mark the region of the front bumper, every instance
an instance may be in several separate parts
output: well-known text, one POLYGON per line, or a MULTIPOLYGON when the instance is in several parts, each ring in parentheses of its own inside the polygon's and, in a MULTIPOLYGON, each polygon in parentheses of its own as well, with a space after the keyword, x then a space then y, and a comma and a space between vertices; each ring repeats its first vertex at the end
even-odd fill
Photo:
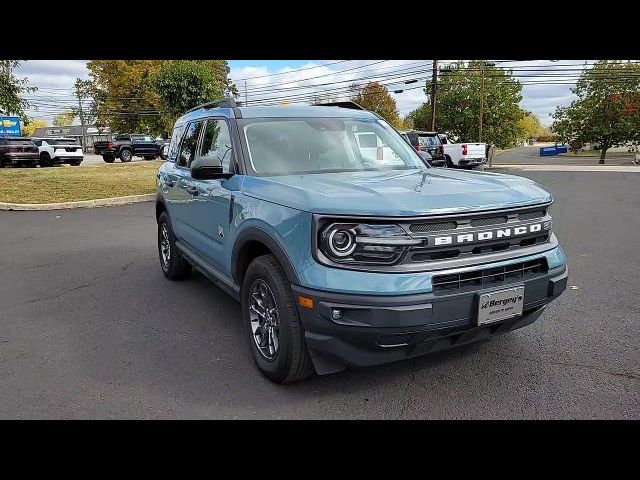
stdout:
POLYGON ((54 157, 53 156, 52 161, 55 163, 67 163, 82 162, 84 159, 83 155, 58 155, 54 157))
POLYGON ((317 372, 323 374, 336 372, 348 367, 364 367, 392 362, 473 342, 528 325, 538 318, 546 306, 566 289, 568 269, 564 266, 549 270, 547 274, 517 284, 525 285, 523 316, 483 326, 476 325, 477 294, 510 287, 515 284, 505 284, 480 290, 468 290, 452 293, 438 291, 433 293, 395 296, 343 294, 313 290, 292 285, 295 296, 302 295, 314 299, 314 307, 310 309, 298 307, 305 332, 305 338, 317 372))

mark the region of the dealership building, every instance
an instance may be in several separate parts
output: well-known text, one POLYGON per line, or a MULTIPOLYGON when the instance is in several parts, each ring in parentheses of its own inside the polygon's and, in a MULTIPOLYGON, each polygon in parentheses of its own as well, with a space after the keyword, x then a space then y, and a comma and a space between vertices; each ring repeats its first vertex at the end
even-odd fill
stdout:
MULTIPOLYGON (((82 127, 79 125, 71 125, 73 126, 51 127, 44 127, 36 128, 32 136, 41 138, 50 137, 75 137, 80 144, 82 140, 82 127)), ((112 136, 110 132, 109 128, 99 129, 93 126, 85 126, 86 150, 92 150, 95 141, 112 140, 112 136)))

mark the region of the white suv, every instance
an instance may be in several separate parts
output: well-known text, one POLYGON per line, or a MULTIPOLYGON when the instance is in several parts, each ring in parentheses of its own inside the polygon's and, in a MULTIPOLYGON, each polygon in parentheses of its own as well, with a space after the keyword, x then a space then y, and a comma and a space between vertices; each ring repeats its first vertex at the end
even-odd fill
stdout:
POLYGON ((73 166, 78 166, 83 160, 83 152, 82 147, 75 138, 56 137, 52 138, 32 138, 33 142, 38 146, 40 157, 40 167, 50 167, 56 164, 62 164, 67 163, 73 166))

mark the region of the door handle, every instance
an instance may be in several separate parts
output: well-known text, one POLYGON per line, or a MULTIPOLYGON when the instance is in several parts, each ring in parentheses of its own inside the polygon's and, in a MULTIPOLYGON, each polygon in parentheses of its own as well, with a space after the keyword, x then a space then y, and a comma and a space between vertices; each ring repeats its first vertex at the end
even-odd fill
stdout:
POLYGON ((187 185, 185 189, 187 193, 188 193, 195 196, 198 195, 198 190, 197 186, 193 185, 187 185))

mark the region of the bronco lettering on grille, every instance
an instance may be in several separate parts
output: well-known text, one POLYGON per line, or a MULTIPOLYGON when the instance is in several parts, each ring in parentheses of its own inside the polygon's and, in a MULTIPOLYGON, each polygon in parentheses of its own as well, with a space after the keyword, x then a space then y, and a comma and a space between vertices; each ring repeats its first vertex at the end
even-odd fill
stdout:
POLYGON ((495 239, 514 237, 542 231, 544 227, 543 223, 536 223, 534 224, 526 225, 509 228, 503 228, 453 235, 433 236, 433 245, 437 246, 448 245, 455 245, 495 239))

